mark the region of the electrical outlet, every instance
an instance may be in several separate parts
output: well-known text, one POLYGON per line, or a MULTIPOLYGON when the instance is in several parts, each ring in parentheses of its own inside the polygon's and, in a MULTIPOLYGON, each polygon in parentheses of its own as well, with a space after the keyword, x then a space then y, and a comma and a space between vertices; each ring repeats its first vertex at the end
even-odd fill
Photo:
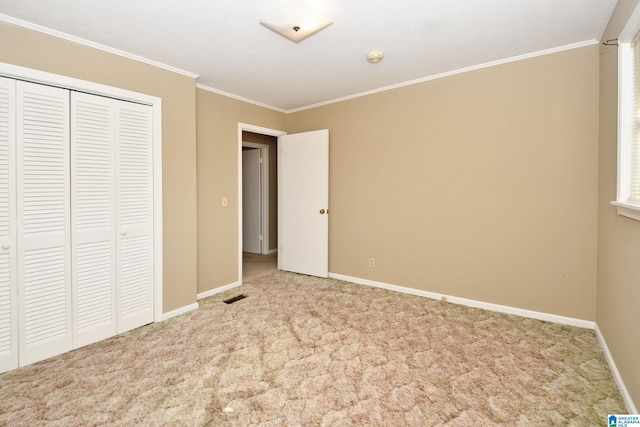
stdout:
POLYGON ((228 198, 226 197, 222 197, 221 200, 221 206, 224 208, 228 207, 228 198))
POLYGON ((370 268, 374 268, 375 266, 375 259, 373 258, 369 258, 368 265, 370 268))

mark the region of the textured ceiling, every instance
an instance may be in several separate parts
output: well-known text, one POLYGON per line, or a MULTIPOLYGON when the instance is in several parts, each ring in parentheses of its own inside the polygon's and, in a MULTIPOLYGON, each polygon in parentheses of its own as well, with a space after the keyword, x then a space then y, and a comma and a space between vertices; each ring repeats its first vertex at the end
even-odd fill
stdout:
POLYGON ((32 24, 135 55, 198 75, 198 83, 213 89, 285 111, 290 111, 441 74, 539 52, 589 44, 598 42, 617 0, 440 0, 307 0, 308 4, 334 20, 333 25, 299 44, 294 44, 259 25, 260 19, 280 7, 287 0, 0 0, 0 19, 28 26, 32 24), (366 57, 371 50, 384 50, 385 57, 382 63, 374 65, 367 62, 366 57))

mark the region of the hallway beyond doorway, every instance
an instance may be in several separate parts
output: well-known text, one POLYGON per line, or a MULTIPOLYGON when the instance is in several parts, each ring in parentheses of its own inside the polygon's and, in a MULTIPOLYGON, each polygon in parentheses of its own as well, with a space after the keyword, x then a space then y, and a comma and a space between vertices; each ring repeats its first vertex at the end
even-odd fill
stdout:
POLYGON ((277 270, 277 253, 264 255, 243 252, 243 283, 245 283, 262 276, 277 270))

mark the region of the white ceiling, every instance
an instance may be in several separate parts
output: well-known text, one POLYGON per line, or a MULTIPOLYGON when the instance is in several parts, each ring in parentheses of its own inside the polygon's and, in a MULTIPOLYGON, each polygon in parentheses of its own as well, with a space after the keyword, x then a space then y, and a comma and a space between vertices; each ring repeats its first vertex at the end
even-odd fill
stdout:
POLYGON ((286 112, 330 101, 484 64, 504 61, 525 55, 591 44, 599 40, 617 0, 306 0, 310 5, 333 19, 333 25, 296 45, 258 24, 261 18, 279 8, 285 0, 0 0, 0 20, 26 25, 32 24, 141 57, 198 75, 198 84, 286 112), (371 50, 384 50, 385 58, 381 64, 369 64, 365 58, 371 50))

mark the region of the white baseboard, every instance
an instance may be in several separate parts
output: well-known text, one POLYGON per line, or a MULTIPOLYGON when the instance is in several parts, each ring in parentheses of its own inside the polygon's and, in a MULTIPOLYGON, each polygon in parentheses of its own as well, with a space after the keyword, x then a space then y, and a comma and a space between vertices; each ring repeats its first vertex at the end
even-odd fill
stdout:
POLYGON ((277 253, 278 251, 278 249, 276 248, 272 249, 271 249, 267 251, 267 253, 268 255, 277 253))
MULTIPOLYGON (((599 342, 616 383, 620 391, 629 414, 637 414, 638 411, 624 383, 602 333, 595 322, 539 312, 457 297, 420 290, 339 274, 329 273, 330 278, 367 286, 375 287, 408 294, 439 300, 446 296, 446 302, 493 311, 562 324, 595 330, 599 342)), ((242 286, 242 282, 236 282, 197 294, 198 300, 242 286)), ((199 308, 198 302, 186 306, 163 314, 162 321, 199 308)))
MULTIPOLYGON (((188 305, 166 313, 163 313, 161 320, 162 321, 172 318, 199 308, 199 304, 196 302, 188 305)), ((241 286, 241 282, 235 282, 230 284, 197 294, 197 300, 199 300, 240 286, 241 286)))
POLYGON ((540 320, 584 328, 591 329, 595 329, 595 322, 528 310, 479 301, 425 291, 364 279, 332 273, 329 273, 329 277, 336 279, 363 285, 375 287, 408 294, 439 300, 445 297, 448 302, 471 307, 478 308, 540 320))
POLYGON ((624 383, 613 358, 606 343, 605 339, 596 323, 595 331, 606 358, 608 364, 617 385, 620 391, 627 409, 627 414, 638 414, 638 411, 624 383))
POLYGON ((236 288, 242 285, 243 284, 239 281, 233 283, 216 288, 197 294, 197 300, 198 300, 212 296, 222 292, 236 288))
POLYGON ((166 313, 163 313, 161 321, 164 321, 169 319, 191 311, 196 309, 199 308, 199 304, 194 302, 194 303, 188 305, 166 313))

